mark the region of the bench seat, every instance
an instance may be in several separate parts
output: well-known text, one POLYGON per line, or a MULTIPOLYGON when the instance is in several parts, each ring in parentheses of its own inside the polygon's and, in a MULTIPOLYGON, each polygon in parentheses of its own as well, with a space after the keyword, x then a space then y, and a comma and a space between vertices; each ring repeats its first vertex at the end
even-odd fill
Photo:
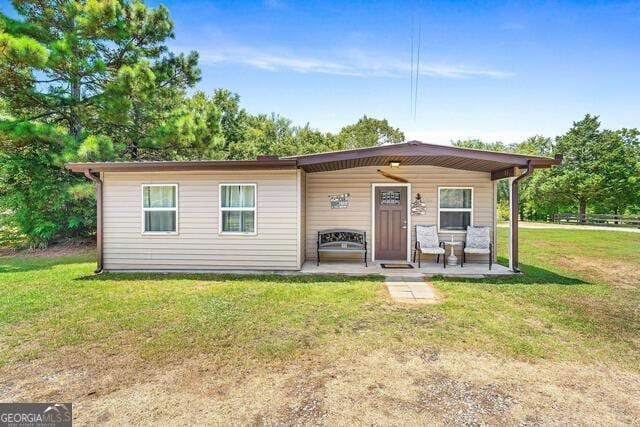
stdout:
POLYGON ((352 248, 346 248, 332 247, 329 247, 325 248, 321 248, 317 250, 320 252, 353 252, 364 253, 366 249, 352 248))
POLYGON ((364 254, 364 262, 367 267, 367 249, 366 232, 364 231, 349 229, 331 229, 327 230, 322 230, 318 232, 317 247, 317 266, 320 262, 320 253, 359 253, 364 254))

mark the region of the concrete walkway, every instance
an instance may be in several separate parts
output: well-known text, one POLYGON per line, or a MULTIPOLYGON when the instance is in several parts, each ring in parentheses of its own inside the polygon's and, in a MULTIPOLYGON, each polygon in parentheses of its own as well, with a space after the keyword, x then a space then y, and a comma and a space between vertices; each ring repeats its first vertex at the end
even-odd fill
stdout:
POLYGON ((432 285, 424 281, 422 277, 408 276, 393 276, 391 277, 385 277, 385 283, 392 299, 397 302, 415 304, 434 304, 439 302, 438 296, 432 285))

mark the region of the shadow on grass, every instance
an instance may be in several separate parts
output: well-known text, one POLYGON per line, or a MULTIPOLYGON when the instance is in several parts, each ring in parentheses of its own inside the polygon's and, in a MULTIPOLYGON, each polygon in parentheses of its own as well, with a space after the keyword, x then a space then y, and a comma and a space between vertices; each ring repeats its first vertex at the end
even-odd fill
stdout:
POLYGON ((523 274, 506 276, 492 276, 479 279, 465 278, 438 277, 437 280, 442 281, 452 281, 466 283, 489 284, 522 285, 543 285, 550 284, 570 286, 575 285, 585 285, 592 284, 578 278, 561 275, 553 271, 525 264, 520 264, 520 268, 523 274))
POLYGON ((229 274, 207 273, 103 273, 80 277, 74 280, 89 281, 174 281, 187 280, 210 281, 246 281, 269 282, 297 283, 348 282, 360 282, 364 281, 379 282, 383 281, 383 277, 379 275, 356 276, 336 275, 282 274, 229 274))
MULTIPOLYGON (((381 282, 385 279, 380 275, 353 276, 334 274, 303 274, 289 273, 241 274, 219 273, 107 273, 95 274, 79 277, 74 280, 87 281, 179 281, 183 280, 194 281, 243 281, 266 282, 297 283, 360 282, 364 281, 381 282)), ((520 264, 523 274, 519 275, 485 277, 480 279, 468 278, 434 277, 435 280, 485 284, 524 284, 528 285, 545 284, 574 285, 584 285, 590 283, 574 277, 565 276, 549 270, 525 264, 520 264)))
POLYGON ((29 257, 10 256, 4 257, 0 257, 0 274, 5 273, 15 273, 47 270, 59 266, 64 265, 95 262, 95 257, 92 253, 88 255, 77 255, 54 257, 41 257, 37 256, 29 257))

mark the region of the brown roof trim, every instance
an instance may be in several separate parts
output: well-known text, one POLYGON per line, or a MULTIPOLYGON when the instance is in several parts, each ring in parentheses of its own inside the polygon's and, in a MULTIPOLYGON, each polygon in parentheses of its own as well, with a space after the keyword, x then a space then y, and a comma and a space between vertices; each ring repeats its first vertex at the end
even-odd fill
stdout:
POLYGON ((491 172, 491 179, 494 180, 498 180, 500 179, 514 177, 516 174, 516 168, 514 167, 508 167, 503 169, 497 170, 491 172))
POLYGON ((546 168, 557 165, 561 164, 563 160, 563 154, 555 154, 554 158, 531 156, 531 164, 537 168, 546 168))
POLYGON ((65 168, 74 172, 83 172, 87 170, 94 172, 145 172, 168 171, 194 171, 217 170, 231 170, 238 169, 242 170, 271 169, 295 169, 297 166, 297 161, 292 159, 281 159, 270 157, 259 157, 259 160, 237 160, 189 161, 153 161, 131 162, 109 162, 69 163, 65 164, 65 168))
POLYGON ((290 169, 300 167, 308 171, 332 170, 356 167, 363 165, 375 165, 390 158, 401 158, 407 160, 412 164, 424 164, 470 170, 493 172, 514 167, 526 167, 529 163, 538 168, 545 168, 561 164, 562 156, 554 158, 465 148, 424 143, 417 140, 404 143, 349 150, 278 158, 277 156, 258 156, 257 160, 217 160, 171 161, 68 163, 64 167, 74 172, 144 172, 169 171, 243 170, 290 169))
POLYGON ((561 159, 502 152, 457 147, 424 143, 420 141, 410 141, 405 143, 363 148, 350 150, 330 152, 288 157, 297 160, 299 166, 311 165, 321 163, 359 159, 368 157, 387 156, 448 156, 478 160, 492 161, 520 166, 526 166, 530 160, 540 167, 550 166, 560 164, 561 159))

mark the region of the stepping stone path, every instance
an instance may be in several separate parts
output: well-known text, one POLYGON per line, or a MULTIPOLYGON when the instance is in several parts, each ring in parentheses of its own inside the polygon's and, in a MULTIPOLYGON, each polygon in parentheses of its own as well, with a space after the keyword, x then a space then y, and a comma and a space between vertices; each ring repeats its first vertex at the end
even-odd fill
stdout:
POLYGON ((397 302, 415 304, 435 304, 439 302, 438 296, 433 286, 429 283, 425 282, 422 277, 410 277, 386 276, 385 283, 392 299, 397 302))

